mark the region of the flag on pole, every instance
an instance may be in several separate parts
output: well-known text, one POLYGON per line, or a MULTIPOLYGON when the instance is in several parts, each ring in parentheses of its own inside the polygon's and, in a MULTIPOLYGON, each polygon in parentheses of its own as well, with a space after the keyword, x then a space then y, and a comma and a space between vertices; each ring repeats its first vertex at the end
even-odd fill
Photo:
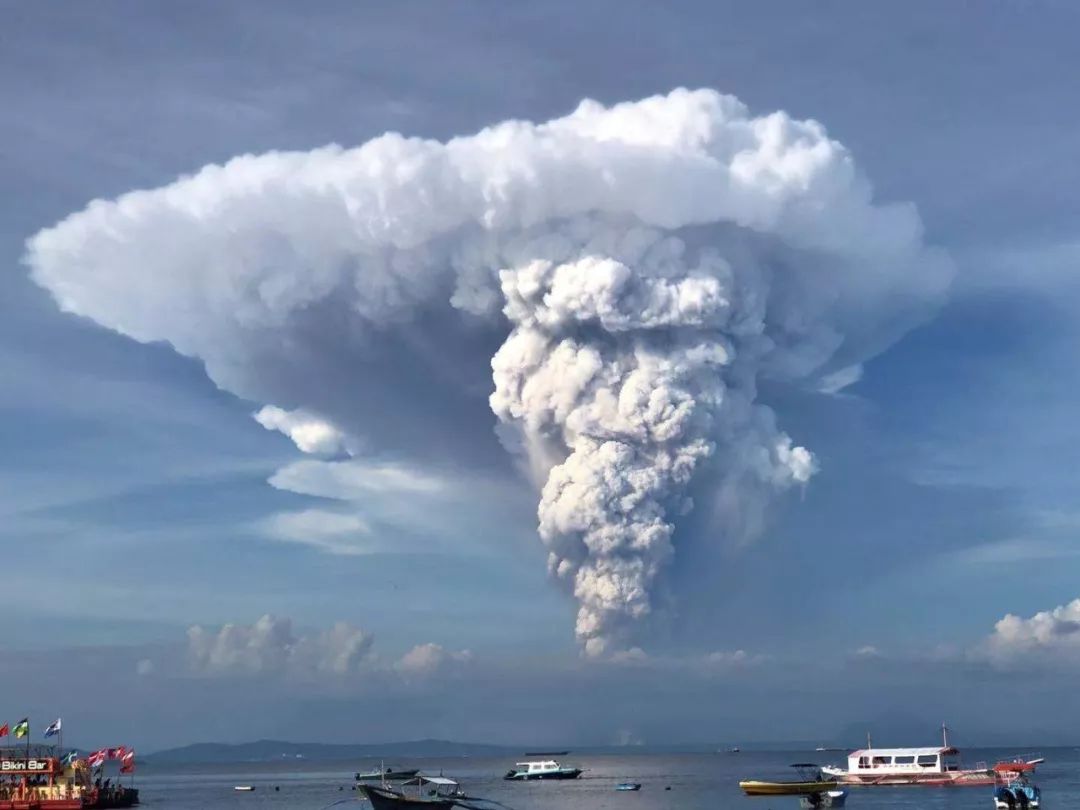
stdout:
POLYGON ((125 774, 133 773, 135 770, 135 752, 133 748, 125 751, 121 758, 121 762, 120 773, 125 774))
POLYGON ((90 768, 97 768, 102 766, 106 761, 108 752, 107 749, 101 749, 94 752, 87 757, 87 761, 90 768))
POLYGON ((30 730, 28 718, 24 718, 15 725, 13 732, 16 738, 21 738, 29 736, 30 730))
POLYGON ((66 754, 61 762, 65 765, 69 765, 75 761, 78 758, 79 754, 78 750, 73 749, 66 754))
POLYGON ((125 746, 120 746, 116 748, 109 749, 109 755, 110 759, 120 759, 122 760, 127 750, 125 746))
POLYGON ((10 734, 9 726, 6 722, 0 728, 0 737, 6 737, 10 734))
POLYGON ((44 737, 48 738, 57 734, 62 730, 62 720, 59 718, 47 727, 44 732, 44 737))

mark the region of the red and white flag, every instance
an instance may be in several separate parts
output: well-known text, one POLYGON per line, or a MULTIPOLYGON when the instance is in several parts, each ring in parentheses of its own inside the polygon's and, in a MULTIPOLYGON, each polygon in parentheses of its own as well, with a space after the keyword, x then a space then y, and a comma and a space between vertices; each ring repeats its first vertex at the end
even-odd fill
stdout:
POLYGON ((4 737, 8 736, 10 732, 9 725, 5 722, 0 728, 0 737, 4 737))
POLYGON ((132 749, 124 752, 121 758, 121 762, 120 773, 128 774, 129 773, 133 773, 135 769, 135 751, 132 749))
POLYGON ((87 762, 90 768, 95 768, 100 767, 104 764, 108 757, 108 749, 101 749, 94 752, 87 757, 87 762))
POLYGON ((125 746, 120 746, 120 747, 109 749, 109 759, 123 759, 127 750, 125 746))

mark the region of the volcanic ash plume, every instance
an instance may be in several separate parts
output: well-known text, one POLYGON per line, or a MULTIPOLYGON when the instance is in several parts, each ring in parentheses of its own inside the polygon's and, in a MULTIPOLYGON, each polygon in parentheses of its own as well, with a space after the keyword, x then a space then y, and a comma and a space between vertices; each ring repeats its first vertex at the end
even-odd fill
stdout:
MULTIPOLYGON (((858 379, 858 366, 924 316, 940 298, 951 274, 947 259, 923 247, 919 219, 910 205, 873 205, 869 187, 846 150, 813 121, 795 121, 782 113, 753 118, 738 100, 708 90, 677 92, 608 108, 586 100, 571 115, 540 125, 512 120, 445 144, 388 134, 355 148, 241 157, 161 188, 98 202, 29 240, 28 258, 34 277, 65 308, 142 341, 167 340, 181 353, 199 358, 221 388, 276 407, 259 413, 289 417, 271 425, 293 436, 296 412, 336 445, 363 446, 379 428, 336 394, 374 347, 424 345, 429 353, 454 344, 463 323, 482 324, 506 337, 493 358, 474 356, 469 364, 491 364, 495 384, 490 400, 504 445, 520 456, 540 487, 539 528, 553 574, 580 603, 576 632, 587 654, 600 655, 631 642, 636 627, 653 610, 658 581, 673 555, 676 524, 693 506, 688 491, 695 478, 746 513, 718 509, 729 535, 755 525, 771 493, 808 480, 817 467, 811 452, 794 444, 756 395, 761 378, 828 388, 822 379, 858 379)), ((368 390, 394 383, 373 373, 362 381, 368 390)))

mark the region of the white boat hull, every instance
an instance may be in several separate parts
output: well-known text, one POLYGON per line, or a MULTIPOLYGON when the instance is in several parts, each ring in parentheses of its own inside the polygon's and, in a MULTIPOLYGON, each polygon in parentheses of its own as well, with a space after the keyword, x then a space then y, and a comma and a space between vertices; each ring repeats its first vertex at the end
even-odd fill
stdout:
POLYGON ((842 769, 833 767, 823 767, 822 771, 842 784, 850 786, 902 786, 911 785, 934 786, 989 786, 995 784, 994 771, 987 769, 974 769, 943 772, 919 773, 852 773, 842 769))

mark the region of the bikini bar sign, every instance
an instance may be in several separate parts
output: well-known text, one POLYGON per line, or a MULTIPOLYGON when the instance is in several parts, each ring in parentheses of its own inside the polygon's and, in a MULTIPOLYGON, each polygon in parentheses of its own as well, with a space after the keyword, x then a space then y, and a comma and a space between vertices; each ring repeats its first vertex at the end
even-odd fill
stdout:
POLYGON ((19 760, 6 759, 0 760, 0 773, 20 773, 24 772, 37 773, 49 772, 51 769, 51 763, 49 759, 44 759, 33 758, 29 759, 17 759, 19 760))

